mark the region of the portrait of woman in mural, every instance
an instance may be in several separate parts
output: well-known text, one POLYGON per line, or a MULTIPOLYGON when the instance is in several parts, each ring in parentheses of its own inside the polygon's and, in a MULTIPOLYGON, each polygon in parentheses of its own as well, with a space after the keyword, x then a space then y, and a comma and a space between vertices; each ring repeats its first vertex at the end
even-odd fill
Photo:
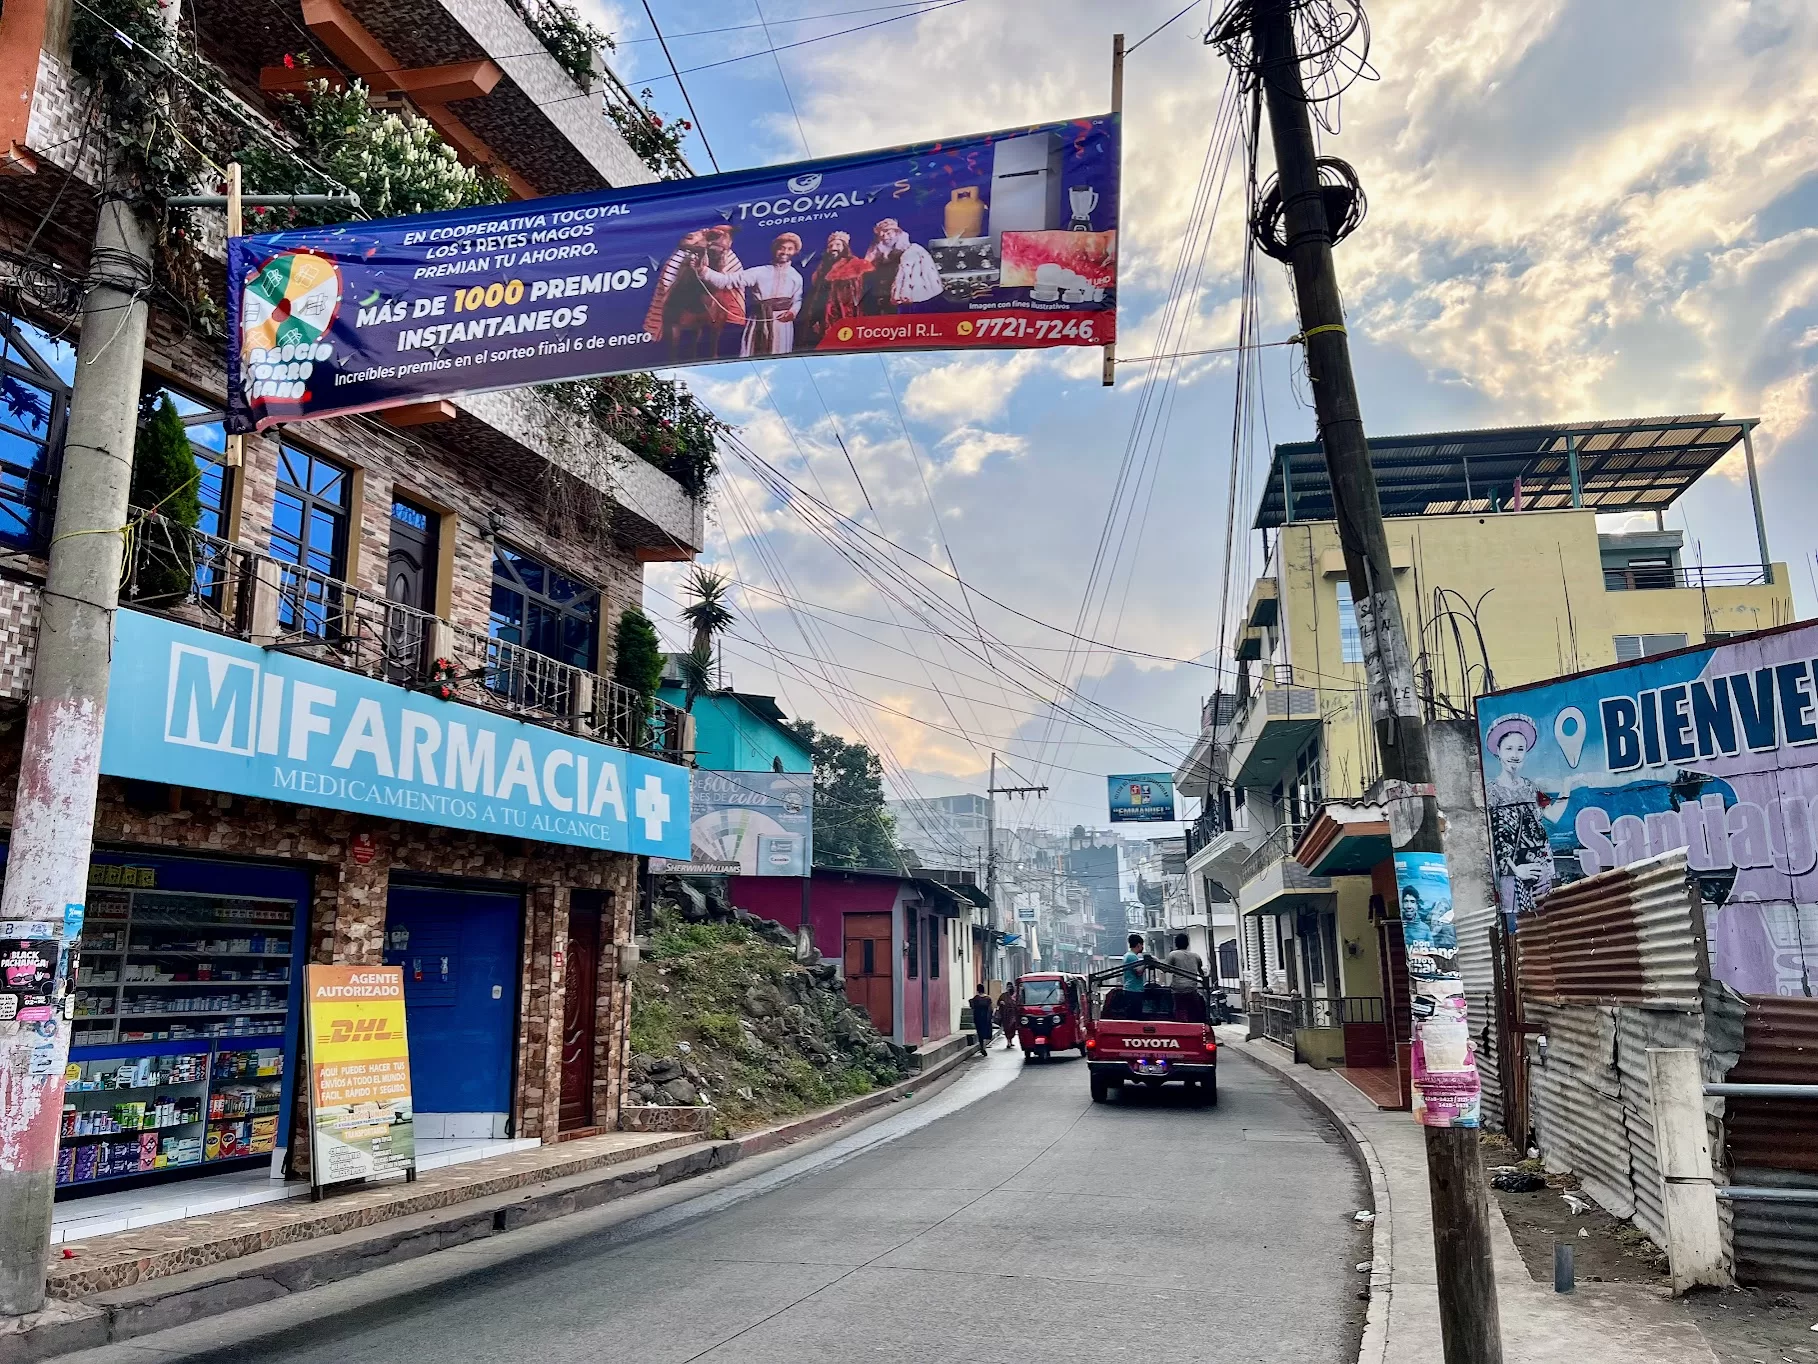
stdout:
POLYGON ((1543 816, 1555 800, 1522 774, 1526 759, 1538 740, 1536 723, 1525 714, 1508 714, 1493 724, 1486 738, 1486 757, 1499 765, 1498 775, 1485 786, 1495 884, 1506 929, 1514 932, 1516 915, 1534 913, 1536 902, 1552 888, 1553 872, 1550 844, 1543 816))

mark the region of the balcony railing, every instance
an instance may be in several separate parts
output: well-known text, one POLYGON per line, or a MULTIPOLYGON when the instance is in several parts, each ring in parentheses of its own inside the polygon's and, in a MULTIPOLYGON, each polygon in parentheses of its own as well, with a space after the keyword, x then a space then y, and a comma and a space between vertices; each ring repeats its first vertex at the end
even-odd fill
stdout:
POLYGON ((664 702, 646 699, 611 679, 364 591, 338 579, 151 515, 135 523, 121 594, 121 604, 268 647, 302 654, 318 661, 409 689, 427 692, 673 762, 685 763, 683 713, 664 702))
POLYGON ((1226 819, 1222 803, 1216 790, 1208 795, 1205 811, 1188 827, 1186 835, 1186 855, 1190 858, 1217 838, 1230 831, 1230 821, 1226 819))
POLYGON ((1758 565, 1723 565, 1696 567, 1677 567, 1660 565, 1604 569, 1604 583, 1607 591, 1659 590, 1678 588, 1702 589, 1707 588, 1764 585, 1766 581, 1765 571, 1758 565))
POLYGON ((1271 832, 1247 857, 1235 878, 1238 885, 1243 885, 1274 863, 1290 857, 1305 828, 1303 823, 1283 823, 1271 832))
MULTIPOLYGON (((1260 1001, 1264 1037, 1292 1047, 1296 1029, 1336 1028, 1349 1019, 1351 1000, 1288 994, 1261 993, 1255 997, 1260 1001)), ((1378 1000, 1378 1018, 1380 1022, 1380 1000, 1378 1000)))

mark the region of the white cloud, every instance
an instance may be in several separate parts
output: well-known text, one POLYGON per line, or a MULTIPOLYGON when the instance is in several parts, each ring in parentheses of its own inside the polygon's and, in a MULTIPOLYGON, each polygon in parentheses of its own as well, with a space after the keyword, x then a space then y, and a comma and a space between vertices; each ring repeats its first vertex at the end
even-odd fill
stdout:
POLYGON ((965 425, 951 432, 940 441, 940 446, 949 452, 949 458, 942 468, 946 474, 976 475, 992 455, 1003 455, 1013 459, 1021 457, 1028 452, 1029 442, 1025 436, 1012 433, 992 431, 965 425))

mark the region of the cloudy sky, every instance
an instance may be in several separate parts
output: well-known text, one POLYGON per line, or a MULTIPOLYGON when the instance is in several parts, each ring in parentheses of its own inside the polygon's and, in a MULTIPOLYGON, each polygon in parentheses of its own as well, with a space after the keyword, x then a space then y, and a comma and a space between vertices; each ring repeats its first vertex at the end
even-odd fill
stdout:
MULTIPOLYGON (((1818 301, 1818 6, 1785 0, 1372 0, 1374 81, 1354 86, 1323 149, 1355 164, 1370 196, 1369 221, 1338 253, 1367 425, 1376 434, 1549 420, 1713 411, 1755 415, 1773 555, 1791 563, 1801 612, 1812 609, 1814 374, 1818 301)), ((1104 822, 1103 773, 1154 770, 1178 757, 1214 684, 1227 498, 1236 459, 1241 526, 1249 522, 1264 442, 1233 451, 1234 371, 1225 355, 1180 362, 1165 385, 1132 364, 1112 391, 1099 386, 1097 351, 821 358, 689 371, 687 379, 765 458, 867 528, 963 578, 976 595, 909 559, 898 562, 988 639, 1010 642, 1033 668, 1012 667, 963 630, 944 637, 880 594, 733 461, 716 491, 707 557, 741 582, 727 663, 736 686, 776 693, 787 710, 889 749, 894 794, 980 790, 994 748, 1025 781, 1053 789, 1026 817, 1053 826, 1104 822), (1081 633, 1112 647, 1068 652, 1125 453, 1134 447, 1142 475, 1111 527, 1115 569, 1091 599, 1081 633), (1054 723, 1034 668, 1068 678, 1097 705, 1094 724, 1054 723)), ((1135 41, 1182 8, 1178 0, 923 0, 919 13, 873 0, 651 0, 720 166, 728 170, 1099 112, 1107 107, 1111 34, 1135 41)), ((1125 118, 1120 351, 1151 354, 1228 71, 1203 38, 1209 10, 1203 1, 1129 57, 1125 118)), ((1739 460, 1709 477, 1670 514, 1710 565, 1752 560, 1753 530, 1739 460)), ((1241 251, 1236 212, 1221 212, 1175 351, 1231 344, 1241 251)), ((639 0, 585 0, 619 42, 617 69, 669 116, 687 115, 639 0)), ((1261 351, 1268 438, 1301 440, 1314 434, 1291 347, 1261 351)), ((1276 340, 1296 330, 1284 278, 1265 262, 1262 334, 1276 340)), ((651 572, 648 607, 673 620, 677 571, 651 572)), ((1247 580, 1257 551, 1244 546, 1229 572, 1247 580)), ((690 159, 707 172, 707 150, 692 138, 690 159)))

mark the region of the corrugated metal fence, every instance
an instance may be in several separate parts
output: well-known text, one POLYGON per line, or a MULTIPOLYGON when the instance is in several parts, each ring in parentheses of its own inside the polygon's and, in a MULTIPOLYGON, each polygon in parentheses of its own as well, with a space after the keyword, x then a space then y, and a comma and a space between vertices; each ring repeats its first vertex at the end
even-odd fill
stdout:
MULTIPOLYGON (((1645 1053, 1651 1048, 1698 1049, 1707 1082, 1723 1081, 1741 1050, 1744 1018, 1741 998, 1709 982, 1702 906, 1687 880, 1683 849, 1572 883, 1548 895, 1536 915, 1522 922, 1517 938, 1518 984, 1528 1048, 1531 1117, 1549 1167, 1574 1171, 1598 1203, 1617 1216, 1630 1218, 1660 1245, 1666 1241, 1645 1053)), ((1722 1100, 1707 1100, 1713 1152, 1723 1149, 1722 1100)))
MULTIPOLYGON (((1730 1098, 1728 1104, 1727 1151, 1730 1181, 1740 1185, 1818 1189, 1818 1104, 1809 1100, 1730 1098)), ((1746 1283, 1818 1291, 1818 1202, 1799 1204, 1747 1200, 1733 1205, 1733 1234, 1738 1276, 1746 1283)), ((1726 1078, 1731 1083, 1818 1084, 1818 999, 1750 996, 1741 1059, 1726 1078)))

